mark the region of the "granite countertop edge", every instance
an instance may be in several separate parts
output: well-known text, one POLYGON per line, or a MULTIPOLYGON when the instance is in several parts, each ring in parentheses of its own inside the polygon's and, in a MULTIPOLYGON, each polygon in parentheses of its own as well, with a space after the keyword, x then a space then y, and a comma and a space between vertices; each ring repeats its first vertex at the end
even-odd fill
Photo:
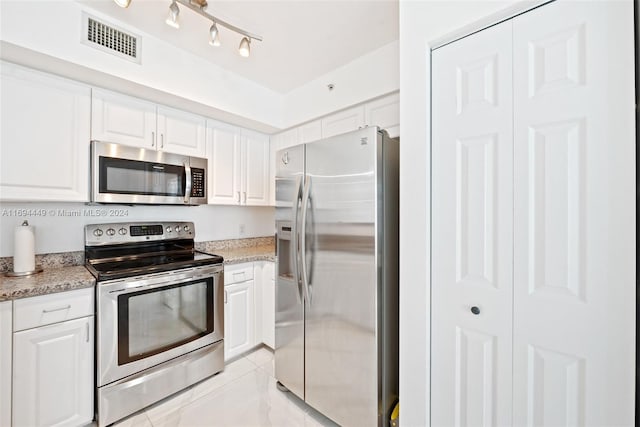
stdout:
MULTIPOLYGON (((32 276, 22 277, 12 277, 0 276, 0 302, 9 301, 25 298, 81 289, 95 286, 95 279, 83 264, 54 268, 46 268, 43 272, 32 276)), ((263 246, 217 250, 210 251, 224 257, 224 265, 230 265, 258 261, 277 261, 272 244, 263 246)))
POLYGON ((42 272, 32 276, 22 277, 8 277, 4 276, 0 277, 0 302, 32 297, 94 287, 95 285, 95 279, 83 265, 46 269, 42 272))

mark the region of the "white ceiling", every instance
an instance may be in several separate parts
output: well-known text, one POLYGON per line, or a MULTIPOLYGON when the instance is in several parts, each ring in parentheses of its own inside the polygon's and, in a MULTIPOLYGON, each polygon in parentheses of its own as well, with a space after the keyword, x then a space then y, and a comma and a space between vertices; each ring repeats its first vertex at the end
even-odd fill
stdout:
POLYGON ((254 81, 277 92, 285 93, 386 44, 399 38, 398 0, 344 0, 338 1, 320 0, 250 1, 210 0, 207 12, 240 28, 263 37, 263 42, 253 41, 250 58, 241 58, 236 52, 242 36, 220 27, 221 47, 213 47, 208 44, 208 31, 211 21, 181 6, 180 17, 180 29, 174 29, 165 24, 170 0, 133 0, 127 9, 120 8, 111 0, 87 0, 82 2, 101 12, 172 44, 209 60, 225 69, 254 81))

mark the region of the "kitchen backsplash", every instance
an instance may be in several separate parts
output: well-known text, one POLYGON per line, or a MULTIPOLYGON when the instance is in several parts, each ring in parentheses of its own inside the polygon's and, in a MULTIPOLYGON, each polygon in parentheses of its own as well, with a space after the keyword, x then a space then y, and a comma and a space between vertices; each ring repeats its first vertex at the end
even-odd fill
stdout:
POLYGON ((275 232, 274 207, 213 206, 207 205, 190 207, 182 206, 158 206, 88 205, 81 203, 0 203, 0 257, 13 257, 14 228, 26 220, 35 227, 36 254, 72 253, 84 251, 84 228, 85 224, 120 222, 147 221, 194 221, 196 233, 195 238, 196 242, 205 242, 266 236, 273 236, 275 232))

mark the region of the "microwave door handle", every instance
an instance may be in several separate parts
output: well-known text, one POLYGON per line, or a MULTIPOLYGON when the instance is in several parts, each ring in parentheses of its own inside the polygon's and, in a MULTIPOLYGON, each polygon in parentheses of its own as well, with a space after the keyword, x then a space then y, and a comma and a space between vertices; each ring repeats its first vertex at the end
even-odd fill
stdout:
POLYGON ((186 180, 185 189, 184 201, 185 205, 190 203, 190 198, 192 187, 192 181, 191 170, 190 165, 188 160, 183 162, 184 167, 185 171, 186 180))

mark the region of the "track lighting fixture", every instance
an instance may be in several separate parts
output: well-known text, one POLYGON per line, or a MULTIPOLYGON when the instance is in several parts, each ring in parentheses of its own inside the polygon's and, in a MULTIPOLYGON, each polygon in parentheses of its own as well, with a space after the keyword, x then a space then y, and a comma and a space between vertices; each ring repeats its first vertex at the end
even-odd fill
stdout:
POLYGON ((209 44, 216 47, 221 45, 219 37, 219 32, 216 24, 214 20, 209 30, 210 37, 209 44))
MULTIPOLYGON (((250 56, 250 44, 252 40, 262 41, 262 37, 251 33, 226 22, 206 12, 207 6, 207 0, 172 0, 169 9, 169 14, 165 22, 170 26, 177 29, 180 27, 179 20, 180 9, 177 3, 210 20, 212 23, 209 29, 209 44, 213 46, 220 46, 220 37, 218 25, 222 26, 243 36, 238 51, 241 56, 246 57, 250 56)), ((114 0, 115 3, 121 7, 125 8, 130 5, 131 0, 114 0)))
POLYGON ((169 8, 169 14, 165 22, 170 26, 174 28, 179 29, 179 24, 178 19, 180 11, 180 10, 175 0, 173 0, 169 8))
POLYGON ((239 51, 240 56, 245 57, 249 57, 250 53, 250 42, 251 38, 243 37, 239 46, 238 53, 239 51))

